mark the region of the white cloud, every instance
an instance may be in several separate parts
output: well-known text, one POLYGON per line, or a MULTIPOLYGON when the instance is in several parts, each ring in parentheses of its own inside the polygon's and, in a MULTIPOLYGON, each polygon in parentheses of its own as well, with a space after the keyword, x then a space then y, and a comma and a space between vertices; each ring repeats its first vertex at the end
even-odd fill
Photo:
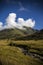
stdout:
POLYGON ((35 25, 35 21, 34 21, 31 19, 25 20, 22 18, 18 18, 18 22, 20 26, 21 24, 22 28, 24 26, 33 28, 35 25))
POLYGON ((6 21, 4 27, 2 22, 0 22, 0 30, 3 29, 12 28, 14 28, 25 29, 23 28, 24 26, 33 28, 35 25, 35 21, 31 19, 24 20, 23 18, 18 18, 16 23, 16 14, 14 13, 10 13, 6 19, 6 21))
POLYGON ((8 28, 12 27, 10 28, 15 27, 17 26, 15 25, 17 25, 15 21, 16 21, 16 14, 14 13, 10 13, 6 20, 6 25, 8 28))
POLYGON ((0 22, 0 30, 4 29, 3 28, 3 24, 4 23, 0 22))
POLYGON ((29 20, 26 20, 25 26, 33 28, 35 24, 35 21, 31 19, 27 19, 29 20))
POLYGON ((1 21, 0 23, 0 27, 2 27, 3 23, 1 21))

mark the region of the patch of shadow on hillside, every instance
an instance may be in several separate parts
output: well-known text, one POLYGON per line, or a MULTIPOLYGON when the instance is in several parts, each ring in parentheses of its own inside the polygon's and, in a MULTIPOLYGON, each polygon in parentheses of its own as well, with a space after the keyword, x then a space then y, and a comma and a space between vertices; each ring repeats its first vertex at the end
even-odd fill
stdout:
POLYGON ((19 44, 13 43, 12 42, 8 45, 11 46, 13 46, 25 49, 26 50, 28 50, 28 46, 23 44, 19 44))
POLYGON ((3 65, 1 59, 0 61, 0 65, 3 65))

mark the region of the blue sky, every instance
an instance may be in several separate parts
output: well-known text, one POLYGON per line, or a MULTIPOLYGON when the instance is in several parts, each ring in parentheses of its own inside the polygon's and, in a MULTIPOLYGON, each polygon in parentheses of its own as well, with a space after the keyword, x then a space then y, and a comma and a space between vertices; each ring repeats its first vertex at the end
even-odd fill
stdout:
POLYGON ((25 19, 25 20, 29 18, 33 19, 33 21, 34 19, 36 23, 34 28, 37 29, 42 29, 43 27, 43 0, 0 0, 0 21, 4 23, 5 23, 5 19, 6 19, 9 13, 16 13, 17 14, 17 18, 19 18, 20 17, 25 19))

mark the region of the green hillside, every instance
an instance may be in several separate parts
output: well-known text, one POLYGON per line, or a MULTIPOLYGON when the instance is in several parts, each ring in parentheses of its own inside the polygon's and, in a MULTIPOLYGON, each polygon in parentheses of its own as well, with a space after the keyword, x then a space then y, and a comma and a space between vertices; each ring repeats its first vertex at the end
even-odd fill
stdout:
POLYGON ((43 65, 43 29, 41 30, 36 30, 31 28, 27 28, 26 26, 26 30, 21 30, 16 28, 14 29, 7 29, 0 31, 0 65, 43 65))
POLYGON ((30 35, 24 36, 16 39, 19 40, 38 40, 43 39, 43 29, 39 30, 38 32, 38 30, 34 33, 30 35))
POLYGON ((15 28, 16 29, 7 29, 0 31, 0 39, 8 39, 6 38, 14 39, 25 36, 30 35, 36 32, 37 31, 31 28, 26 28, 26 30, 19 29, 15 28))

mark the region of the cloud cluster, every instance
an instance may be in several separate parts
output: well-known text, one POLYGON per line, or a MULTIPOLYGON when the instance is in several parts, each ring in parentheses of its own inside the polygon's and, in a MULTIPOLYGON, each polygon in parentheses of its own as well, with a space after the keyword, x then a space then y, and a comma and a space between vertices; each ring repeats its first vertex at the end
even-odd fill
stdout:
POLYGON ((23 18, 18 18, 16 22, 16 14, 14 13, 10 13, 6 19, 6 21, 4 27, 2 22, 0 22, 0 30, 5 29, 16 28, 20 29, 24 29, 24 26, 33 28, 35 25, 35 21, 31 19, 24 20, 23 18))

